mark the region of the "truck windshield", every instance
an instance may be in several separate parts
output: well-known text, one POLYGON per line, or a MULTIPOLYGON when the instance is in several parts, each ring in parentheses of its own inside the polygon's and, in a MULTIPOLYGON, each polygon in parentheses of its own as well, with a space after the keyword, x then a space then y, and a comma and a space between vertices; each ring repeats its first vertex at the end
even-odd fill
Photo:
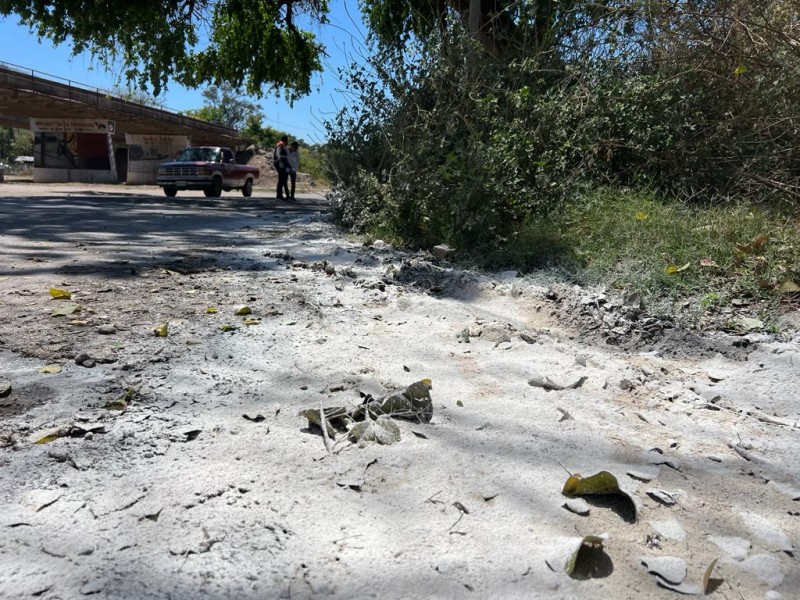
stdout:
POLYGON ((218 162, 219 156, 218 150, 213 148, 194 148, 190 147, 183 150, 176 160, 178 162, 192 162, 196 161, 213 162, 218 162))

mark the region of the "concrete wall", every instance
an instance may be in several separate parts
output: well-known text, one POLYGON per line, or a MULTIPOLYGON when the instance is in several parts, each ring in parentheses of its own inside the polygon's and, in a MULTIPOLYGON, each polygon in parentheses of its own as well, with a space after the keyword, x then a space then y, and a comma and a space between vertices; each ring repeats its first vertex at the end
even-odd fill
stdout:
POLYGON ((144 134, 125 134, 128 151, 127 183, 139 185, 147 184, 152 185, 156 184, 158 164, 171 160, 184 148, 189 145, 189 138, 185 136, 144 134))
POLYGON ((68 182, 91 183, 116 183, 116 174, 110 170, 69 169, 57 168, 33 167, 33 181, 37 183, 61 183, 68 182))

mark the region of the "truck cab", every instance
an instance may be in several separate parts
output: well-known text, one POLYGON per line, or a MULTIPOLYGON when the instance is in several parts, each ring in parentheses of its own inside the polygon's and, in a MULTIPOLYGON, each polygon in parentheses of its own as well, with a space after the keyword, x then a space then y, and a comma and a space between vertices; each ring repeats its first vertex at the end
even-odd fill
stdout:
POLYGON ((241 190, 244 197, 251 197, 254 183, 259 177, 259 170, 255 167, 237 164, 234 153, 230 148, 210 146, 191 146, 184 149, 175 160, 163 163, 158 167, 157 183, 168 197, 175 197, 179 190, 202 190, 206 197, 219 197, 223 191, 241 190))

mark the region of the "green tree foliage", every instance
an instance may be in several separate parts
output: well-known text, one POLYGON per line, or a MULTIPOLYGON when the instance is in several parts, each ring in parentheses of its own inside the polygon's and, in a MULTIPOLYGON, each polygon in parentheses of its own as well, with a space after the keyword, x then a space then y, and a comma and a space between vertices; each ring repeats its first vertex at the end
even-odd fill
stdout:
POLYGON ((18 156, 29 156, 33 154, 33 135, 27 130, 5 127, 0 129, 0 161, 9 161, 18 156))
POLYGON ((0 162, 7 161, 11 154, 11 149, 14 139, 12 127, 2 127, 0 130, 0 162))
POLYGON ((0 15, 16 15, 42 38, 47 38, 58 44, 70 42, 74 53, 88 51, 105 63, 111 65, 123 62, 127 79, 138 82, 142 90, 150 86, 157 97, 171 79, 191 87, 225 82, 258 97, 266 91, 284 91, 290 101, 309 93, 312 73, 321 71, 320 55, 323 49, 313 34, 303 28, 302 23, 324 20, 328 10, 327 0, 169 0, 162 2, 137 2, 115 1, 99 3, 93 0, 60 0, 56 2, 34 2, 26 0, 0 1, 0 15))
POLYGON ((449 1, 443 24, 433 4, 427 15, 413 3, 368 2, 367 10, 380 45, 369 66, 351 69, 352 86, 361 101, 342 111, 330 125, 332 165, 342 184, 337 190, 340 220, 355 229, 373 229, 422 247, 445 241, 484 257, 517 244, 530 224, 580 197, 579 191, 599 185, 649 186, 691 201, 737 197, 797 201, 800 196, 798 160, 800 98, 795 91, 800 83, 800 0, 754 3, 743 0, 610 0, 606 2, 518 2, 506 5, 514 25, 504 29, 496 50, 486 45, 449 1), (382 37, 394 27, 406 34, 399 41, 382 37))
POLYGON ((208 86, 202 93, 204 100, 204 106, 199 109, 186 111, 187 115, 196 118, 229 126, 241 132, 250 123, 262 121, 263 115, 258 106, 239 93, 229 84, 208 86))

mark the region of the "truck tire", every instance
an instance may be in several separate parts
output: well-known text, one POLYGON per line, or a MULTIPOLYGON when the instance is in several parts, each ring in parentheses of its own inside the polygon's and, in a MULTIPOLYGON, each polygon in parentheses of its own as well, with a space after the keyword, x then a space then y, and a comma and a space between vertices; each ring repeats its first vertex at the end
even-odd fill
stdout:
POLYGON ((251 179, 247 179, 243 187, 242 188, 242 193, 244 197, 248 197, 252 196, 253 188, 253 180, 251 179))
POLYGON ((177 191, 178 191, 176 186, 164 186, 164 192, 167 197, 174 197, 177 195, 177 191))
POLYGON ((204 193, 206 197, 220 197, 222 192, 222 177, 216 176, 212 179, 212 183, 210 187, 204 189, 204 193))

